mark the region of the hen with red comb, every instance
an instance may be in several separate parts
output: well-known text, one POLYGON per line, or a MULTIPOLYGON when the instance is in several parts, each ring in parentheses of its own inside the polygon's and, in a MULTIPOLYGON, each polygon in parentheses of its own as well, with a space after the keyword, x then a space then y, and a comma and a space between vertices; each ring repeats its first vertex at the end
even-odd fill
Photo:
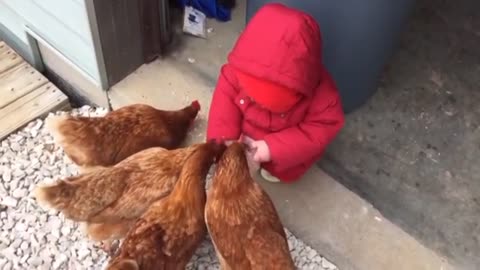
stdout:
POLYGON ((161 110, 145 104, 137 104, 126 106, 110 112, 103 117, 91 117, 55 116, 47 118, 46 125, 52 134, 56 143, 63 147, 66 154, 73 162, 82 167, 111 166, 138 152, 151 147, 162 147, 168 149, 178 148, 184 141, 192 123, 196 118, 200 109, 200 103, 196 100, 189 105, 179 110, 169 111, 161 110))
POLYGON ((201 106, 198 100, 194 100, 191 104, 192 108, 197 109, 195 110, 199 111, 201 110, 201 106))

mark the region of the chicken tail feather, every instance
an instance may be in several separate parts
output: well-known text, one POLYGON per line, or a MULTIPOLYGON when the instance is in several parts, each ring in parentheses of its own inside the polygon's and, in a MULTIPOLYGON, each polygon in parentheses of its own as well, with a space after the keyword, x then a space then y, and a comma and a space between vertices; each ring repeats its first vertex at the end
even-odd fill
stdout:
POLYGON ((73 190, 71 185, 69 185, 63 181, 58 182, 52 185, 44 186, 40 186, 36 187, 34 191, 34 195, 37 201, 42 208, 47 209, 51 209, 60 210, 66 207, 67 203, 66 199, 72 196, 73 190))
POLYGON ((84 221, 88 220, 97 213, 119 198, 123 192, 126 184, 121 178, 125 176, 122 172, 116 173, 107 169, 72 177, 60 181, 55 184, 46 186, 39 186, 34 190, 34 194, 40 206, 47 209, 54 209, 62 212, 68 218, 77 221, 84 221))
POLYGON ((47 117, 45 121, 45 125, 47 129, 54 138, 54 139, 56 143, 60 143, 64 140, 64 136, 61 131, 61 127, 62 127, 69 116, 65 115, 54 115, 54 116, 47 117))

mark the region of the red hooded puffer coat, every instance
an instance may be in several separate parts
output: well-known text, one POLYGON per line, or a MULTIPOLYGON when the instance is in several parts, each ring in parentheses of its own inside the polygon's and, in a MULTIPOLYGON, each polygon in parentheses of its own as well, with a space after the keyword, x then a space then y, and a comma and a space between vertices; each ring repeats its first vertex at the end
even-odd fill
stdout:
POLYGON ((319 27, 313 18, 307 14, 280 4, 267 4, 257 12, 239 38, 228 58, 228 63, 223 66, 210 108, 207 132, 207 139, 238 139, 240 135, 244 134, 256 140, 265 140, 271 152, 271 161, 261 166, 283 181, 289 182, 299 178, 322 154, 344 124, 344 117, 338 92, 332 79, 321 63, 321 39, 319 27), (248 97, 245 90, 241 88, 235 74, 235 69, 292 89, 302 94, 303 98, 289 111, 282 113, 273 113, 261 107, 248 97))

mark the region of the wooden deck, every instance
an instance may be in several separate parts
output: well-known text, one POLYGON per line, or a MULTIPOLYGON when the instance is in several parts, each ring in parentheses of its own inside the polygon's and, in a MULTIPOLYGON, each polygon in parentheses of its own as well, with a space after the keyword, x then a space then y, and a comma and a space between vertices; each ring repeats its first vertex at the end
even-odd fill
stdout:
POLYGON ((22 127, 29 122, 35 119, 43 116, 49 112, 65 108, 69 106, 68 99, 56 86, 51 83, 41 74, 25 61, 12 49, 2 41, 0 41, 0 140, 22 127))

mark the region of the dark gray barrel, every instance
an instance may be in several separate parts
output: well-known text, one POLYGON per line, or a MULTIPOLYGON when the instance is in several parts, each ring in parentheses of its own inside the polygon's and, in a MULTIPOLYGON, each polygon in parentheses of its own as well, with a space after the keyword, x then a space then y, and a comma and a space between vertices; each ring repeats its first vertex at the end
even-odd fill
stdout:
POLYGON ((271 2, 278 2, 305 11, 314 17, 319 24, 322 34, 324 63, 336 82, 342 97, 345 111, 350 112, 356 109, 367 101, 367 99, 375 93, 379 77, 385 65, 392 54, 398 42, 399 37, 415 2, 414 0, 396 0, 392 1, 380 0, 366 0, 362 1, 354 0, 282 0, 278 1, 260 0, 247 0, 247 22, 262 5, 271 2))

